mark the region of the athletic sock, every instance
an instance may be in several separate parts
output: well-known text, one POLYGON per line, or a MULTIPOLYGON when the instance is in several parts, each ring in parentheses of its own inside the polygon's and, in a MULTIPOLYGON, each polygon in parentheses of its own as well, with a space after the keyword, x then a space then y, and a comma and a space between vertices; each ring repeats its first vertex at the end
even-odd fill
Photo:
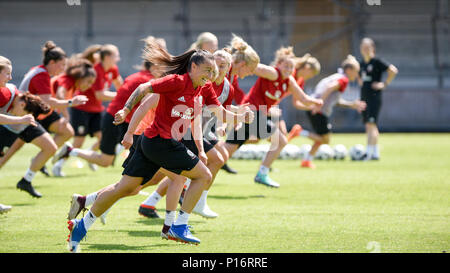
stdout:
POLYGON ((175 222, 174 221, 174 225, 187 225, 190 214, 185 212, 184 211, 180 210, 177 218, 175 222))
POLYGON ((366 155, 368 159, 369 158, 373 157, 374 147, 374 145, 367 145, 366 151, 366 155))
POLYGON ((379 158, 379 147, 376 143, 376 145, 373 145, 373 157, 379 158))
POLYGON ((314 157, 314 156, 309 153, 308 153, 305 158, 306 161, 312 161, 314 157))
POLYGON ((69 155, 72 156, 76 156, 74 157, 78 156, 78 154, 81 149, 77 148, 73 148, 70 152, 69 155))
POLYGON ((28 169, 25 174, 24 177, 25 180, 29 182, 31 182, 33 179, 36 173, 37 172, 30 171, 32 170, 28 169))
POLYGON ((166 210, 165 220, 164 221, 163 232, 166 233, 167 233, 170 227, 171 227, 175 220, 176 212, 174 211, 170 211, 166 210))
POLYGON ((86 207, 91 206, 95 201, 97 197, 98 193, 99 192, 96 192, 92 193, 86 196, 85 208, 86 207))
POLYGON ((300 136, 307 137, 309 137, 310 133, 308 130, 304 130, 304 129, 300 132, 300 136))
POLYGON ((155 207, 157 203, 161 200, 162 196, 156 191, 155 191, 141 204, 145 205, 155 207))
POLYGON ((206 190, 202 192, 202 194, 197 203, 196 206, 199 209, 203 209, 206 204, 206 203, 208 192, 207 190, 206 190))
POLYGON ((263 175, 267 175, 269 172, 270 168, 267 167, 263 165, 261 165, 259 169, 259 173, 263 175))
POLYGON ((85 215, 83 219, 86 232, 89 228, 90 228, 97 218, 91 211, 90 209, 86 215, 85 215))

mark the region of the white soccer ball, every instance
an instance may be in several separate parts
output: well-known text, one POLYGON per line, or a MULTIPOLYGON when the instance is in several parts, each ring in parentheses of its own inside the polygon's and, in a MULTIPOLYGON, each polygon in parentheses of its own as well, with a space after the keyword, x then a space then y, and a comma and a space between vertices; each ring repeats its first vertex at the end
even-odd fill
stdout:
POLYGON ((334 152, 332 148, 327 144, 323 144, 321 145, 320 145, 315 155, 315 158, 321 160, 329 160, 333 158, 334 156, 334 152))
POLYGON ((350 148, 349 153, 352 160, 362 160, 365 154, 365 147, 361 144, 357 144, 350 148))
POLYGON ((287 144, 283 149, 283 150, 285 154, 285 158, 288 159, 298 159, 300 156, 300 149, 298 146, 291 144, 287 144))
POLYGON ((311 149, 312 146, 309 144, 304 144, 299 147, 299 156, 301 159, 305 159, 311 149))
POLYGON ((334 159, 339 160, 344 160, 346 157, 348 153, 346 147, 342 144, 337 144, 334 148, 334 159))
POLYGON ((255 149, 256 147, 254 154, 255 152, 255 159, 260 160, 262 160, 265 156, 268 151, 269 151, 270 147, 270 145, 266 144, 262 144, 260 145, 255 145, 255 149))
POLYGON ((254 158, 254 153, 253 153, 251 145, 243 145, 238 149, 241 150, 241 154, 240 158, 246 160, 250 160, 254 158))

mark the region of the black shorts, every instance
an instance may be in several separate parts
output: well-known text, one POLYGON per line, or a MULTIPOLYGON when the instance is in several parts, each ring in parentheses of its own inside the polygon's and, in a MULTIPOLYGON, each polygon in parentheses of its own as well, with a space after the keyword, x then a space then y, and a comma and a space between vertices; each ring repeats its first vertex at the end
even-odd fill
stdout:
POLYGON ((57 121, 63 117, 58 113, 54 111, 51 114, 42 120, 38 120, 38 122, 42 125, 45 130, 49 132, 49 127, 56 121, 57 121))
POLYGON ((3 151, 5 147, 10 147, 14 143, 17 138, 19 138, 25 142, 28 143, 41 136, 46 133, 46 131, 42 126, 42 125, 38 123, 37 126, 28 125, 21 133, 17 134, 9 130, 5 127, 4 126, 0 126, 0 153, 3 151))
POLYGON ((140 146, 141 136, 142 135, 133 135, 133 143, 129 150, 129 153, 127 157, 124 161, 122 165, 123 168, 127 168, 126 167, 131 159, 131 158, 136 150, 136 148, 139 144, 140 146))
POLYGON ((141 134, 139 143, 137 143, 136 148, 126 166, 122 174, 134 177, 143 177, 142 185, 152 178, 161 167, 172 172, 179 174, 183 171, 188 171, 193 169, 199 161, 199 158, 182 143, 173 139, 164 139, 159 136, 151 138, 144 137, 146 136, 141 134))
POLYGON ((249 124, 243 123, 241 129, 240 127, 238 131, 234 130, 229 132, 226 142, 232 144, 237 144, 240 146, 244 144, 251 136, 255 136, 259 139, 265 139, 271 136, 275 131, 277 127, 271 119, 264 113, 260 111, 255 111, 255 118, 253 122, 249 124))
POLYGON ((382 105, 382 92, 384 91, 377 91, 367 90, 363 89, 365 90, 361 90, 361 100, 365 102, 366 102, 366 109, 360 114, 362 114, 363 122, 366 123, 373 123, 377 124, 378 120, 379 113, 382 105))
POLYGON ((101 123, 102 139, 101 137, 100 148, 101 152, 108 155, 115 155, 115 149, 116 145, 120 143, 122 139, 128 128, 128 123, 125 122, 121 124, 117 125, 113 125, 114 118, 110 113, 104 112, 102 116, 101 123))
POLYGON ((85 136, 89 134, 91 137, 97 132, 101 131, 101 113, 92 113, 79 110, 74 108, 70 108, 70 122, 75 132, 75 136, 85 136))
MULTIPOLYGON (((187 137, 182 139, 181 142, 182 143, 191 151, 196 155, 198 156, 198 150, 196 145, 192 136, 192 134, 190 134, 190 139, 187 137)), ((203 145, 205 153, 209 152, 210 150, 214 148, 215 144, 217 144, 217 142, 213 143, 204 137, 203 140, 203 145)))
POLYGON ((5 149, 11 147, 12 145, 18 137, 18 135, 12 132, 5 127, 4 126, 0 126, 0 157, 2 157, 4 155, 5 149))
POLYGON ((311 111, 306 111, 307 115, 311 123, 314 132, 320 135, 324 135, 330 133, 331 131, 332 126, 327 116, 324 115, 319 113, 315 114, 312 114, 311 111))

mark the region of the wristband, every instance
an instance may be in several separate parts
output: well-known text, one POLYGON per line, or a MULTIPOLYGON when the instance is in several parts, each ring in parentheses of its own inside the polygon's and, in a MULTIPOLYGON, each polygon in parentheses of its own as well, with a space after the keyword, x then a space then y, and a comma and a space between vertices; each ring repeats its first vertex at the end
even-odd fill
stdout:
POLYGON ((72 100, 68 100, 68 107, 72 107, 73 101, 72 100))

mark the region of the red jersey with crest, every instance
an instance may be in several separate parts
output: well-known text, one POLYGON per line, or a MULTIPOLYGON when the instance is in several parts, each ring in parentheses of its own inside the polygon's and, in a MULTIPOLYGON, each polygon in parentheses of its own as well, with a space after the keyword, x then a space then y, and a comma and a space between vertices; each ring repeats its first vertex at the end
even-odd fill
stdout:
POLYGON ((266 105, 269 111, 270 107, 276 104, 283 98, 288 95, 289 83, 289 77, 284 80, 282 79, 281 74, 278 68, 275 68, 278 74, 277 80, 273 81, 260 77, 259 77, 254 85, 250 90, 248 94, 244 97, 243 103, 249 103, 255 106, 258 111, 262 105, 266 105))
MULTIPOLYGON (((113 116, 120 110, 123 108, 126 102, 131 95, 136 89, 139 85, 147 82, 154 78, 152 74, 147 70, 142 70, 127 77, 122 85, 117 92, 116 96, 110 103, 106 111, 113 116)), ((125 122, 129 123, 135 111, 140 104, 141 103, 137 103, 134 107, 131 112, 127 116, 125 122)))
MULTIPOLYGON (((188 73, 182 75, 174 74, 153 80, 151 86, 154 93, 160 94, 158 105, 155 111, 155 116, 153 121, 150 126, 146 129, 144 133, 146 137, 151 138, 158 136, 168 139, 173 138, 179 141, 190 126, 191 122, 194 117, 194 98, 200 95, 205 103, 210 103, 209 96, 214 93, 211 86, 208 89, 206 86, 194 88, 188 73)), ((200 114, 196 111, 195 115, 200 114)), ((217 101, 218 105, 221 103, 217 101)))

